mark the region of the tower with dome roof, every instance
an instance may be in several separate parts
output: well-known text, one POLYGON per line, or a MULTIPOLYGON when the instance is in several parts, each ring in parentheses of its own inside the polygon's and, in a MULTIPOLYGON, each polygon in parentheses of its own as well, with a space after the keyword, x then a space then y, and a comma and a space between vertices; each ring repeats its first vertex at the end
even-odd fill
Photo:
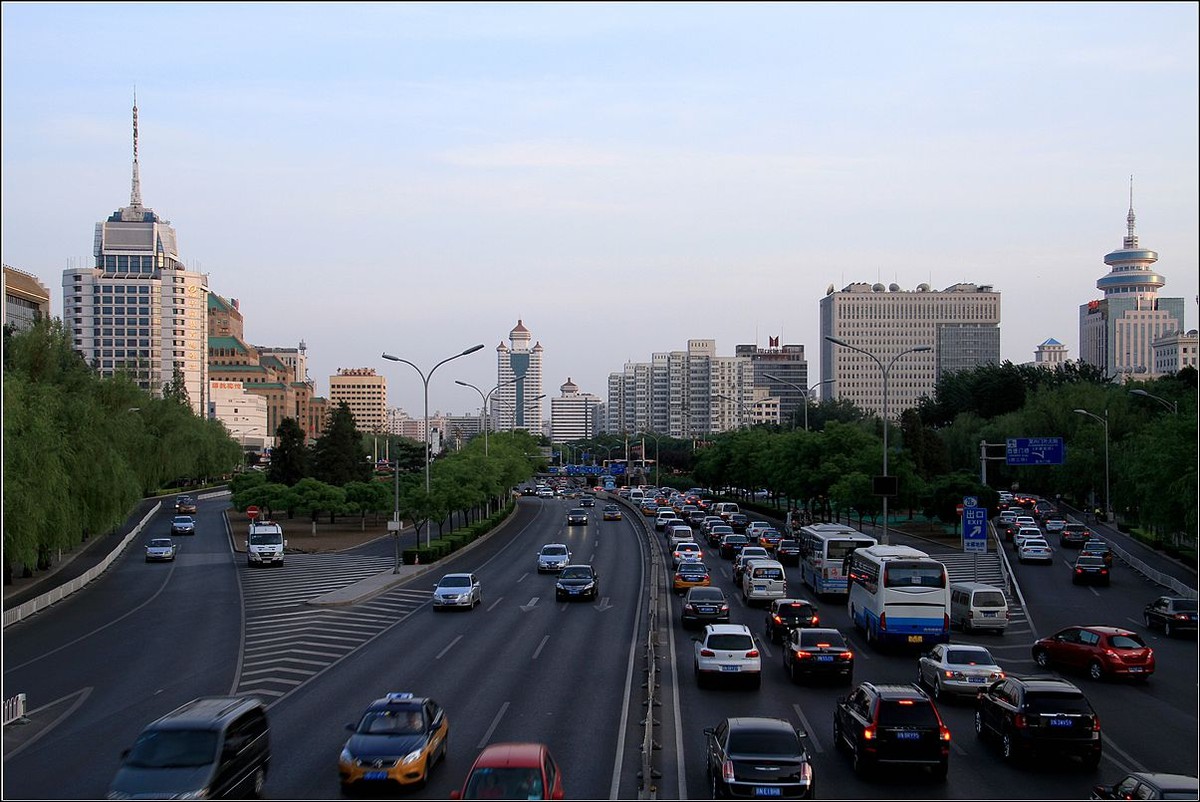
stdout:
POLYGON ((543 417, 540 401, 533 401, 543 395, 543 348, 539 342, 534 343, 530 332, 520 319, 510 332, 508 345, 501 341, 497 348, 498 387, 493 396, 492 416, 496 431, 509 431, 515 429, 523 429, 534 434, 543 434, 543 417))

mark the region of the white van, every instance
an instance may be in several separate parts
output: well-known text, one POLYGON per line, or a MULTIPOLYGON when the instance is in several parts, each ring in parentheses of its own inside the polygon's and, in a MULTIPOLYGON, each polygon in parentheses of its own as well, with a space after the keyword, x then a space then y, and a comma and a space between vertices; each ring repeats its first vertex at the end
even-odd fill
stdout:
POLYGON ((950 618, 951 626, 959 626, 965 633, 977 630, 993 630, 1002 634, 1009 624, 1010 614, 1005 594, 1002 589, 986 584, 974 582, 963 582, 950 584, 950 618))
POLYGON ((640 489, 630 489, 629 501, 636 506, 640 505, 643 501, 645 497, 644 491, 640 489))
POLYGON ((775 560, 756 558, 752 558, 747 564, 742 577, 742 591, 743 599, 748 605, 753 602, 763 602, 786 597, 787 593, 786 575, 782 564, 775 560))
POLYGON ((714 508, 714 514, 718 515, 727 521, 731 515, 741 513, 738 504, 731 502, 718 502, 714 508))

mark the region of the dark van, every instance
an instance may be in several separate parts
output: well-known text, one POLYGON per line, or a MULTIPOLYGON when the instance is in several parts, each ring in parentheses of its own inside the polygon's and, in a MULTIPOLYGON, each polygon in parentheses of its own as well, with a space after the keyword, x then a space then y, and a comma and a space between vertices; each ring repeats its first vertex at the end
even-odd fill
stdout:
POLYGON ((144 798, 234 798, 262 796, 270 761, 269 732, 265 705, 255 697, 203 697, 187 703, 147 726, 138 737, 132 747, 123 752, 122 763, 107 795, 111 799, 144 798))

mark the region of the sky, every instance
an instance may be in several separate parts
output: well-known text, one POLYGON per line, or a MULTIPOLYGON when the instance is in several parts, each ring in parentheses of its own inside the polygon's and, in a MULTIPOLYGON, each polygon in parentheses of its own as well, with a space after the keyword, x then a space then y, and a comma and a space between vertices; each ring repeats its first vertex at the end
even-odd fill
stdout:
POLYGON ((92 265, 94 225, 130 201, 133 91, 139 107, 139 162, 143 202, 173 223, 184 263, 209 274, 210 290, 240 302, 248 342, 285 348, 306 342, 310 376, 322 396, 337 369, 371 367, 388 378, 389 404, 421 415, 424 389, 416 370, 380 357, 390 352, 428 370, 476 343, 486 348, 438 368, 429 381, 430 412, 476 414, 480 396, 455 379, 489 390, 497 381, 497 349, 520 319, 544 349, 544 392, 554 397, 569 377, 585 392, 606 398, 608 375, 699 338, 715 339, 719 357, 772 338, 806 347, 811 382, 819 381, 819 302, 828 288, 863 282, 943 289, 959 282, 991 285, 1002 294, 1001 358, 1022 364, 1050 337, 1079 358, 1078 306, 1099 297, 1104 254, 1122 247, 1132 177, 1140 245, 1158 251, 1164 296, 1185 298, 1186 329, 1197 328, 1198 8, 1196 3, 578 4, 76 4, 4 2, 0 14, 2 262, 37 276, 50 289, 52 314, 60 317, 62 270, 92 265))

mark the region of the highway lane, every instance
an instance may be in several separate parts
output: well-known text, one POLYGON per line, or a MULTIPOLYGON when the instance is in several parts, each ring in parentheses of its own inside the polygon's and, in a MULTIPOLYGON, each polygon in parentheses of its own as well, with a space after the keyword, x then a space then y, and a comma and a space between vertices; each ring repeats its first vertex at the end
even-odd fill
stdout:
POLYGON ((174 499, 167 499, 163 508, 104 574, 75 595, 4 631, 4 695, 27 694, 30 724, 4 728, 4 798, 102 798, 119 763, 120 751, 131 743, 144 725, 196 696, 229 693, 241 640, 241 600, 221 511, 229 504, 223 499, 200 501, 196 536, 174 538, 180 549, 175 563, 146 564, 143 546, 151 537, 169 535, 174 499))
POLYGON ((344 725, 356 721, 365 705, 388 691, 407 691, 436 698, 452 721, 448 763, 435 769, 426 788, 411 794, 415 798, 444 798, 461 783, 472 761, 485 744, 518 739, 549 743, 563 771, 570 798, 599 798, 636 796, 637 754, 628 752, 626 730, 641 717, 640 681, 630 670, 641 662, 634 650, 643 603, 644 557, 629 522, 602 522, 599 507, 591 509, 587 526, 566 527, 565 514, 574 502, 560 499, 522 499, 518 516, 500 532, 416 581, 431 586, 443 572, 474 571, 481 577, 484 601, 476 610, 435 612, 427 605, 271 706, 274 759, 267 790, 272 797, 333 798, 338 796, 336 758, 347 736, 344 725), (602 579, 597 602, 555 602, 553 574, 536 574, 536 554, 547 541, 568 543, 575 562, 591 563, 602 579))
MULTIPOLYGON (((809 735, 818 796, 829 798, 1060 798, 1086 797, 1091 785, 1129 770, 1161 770, 1195 774, 1197 725, 1195 640, 1170 640, 1144 630, 1139 619, 1142 605, 1159 592, 1128 569, 1108 588, 1073 587, 1063 555, 1057 555, 1055 566, 1014 566, 1027 604, 1027 620, 1017 621, 1005 636, 953 634, 954 641, 988 646, 1003 667, 1013 673, 1038 674, 1029 650, 1033 640, 1073 623, 1112 623, 1142 632, 1159 655, 1159 673, 1144 685, 1117 682, 1096 684, 1081 676, 1065 675, 1087 694, 1104 725, 1106 753, 1099 770, 1091 773, 1078 764, 1011 767, 1002 762, 993 743, 979 741, 974 734, 972 702, 943 703, 938 706, 953 735, 949 779, 941 784, 921 772, 889 773, 866 781, 851 772, 849 759, 832 748, 832 720, 835 701, 848 690, 838 685, 793 685, 783 672, 781 647, 761 639, 764 611, 744 605, 731 579, 730 564, 705 545, 715 582, 730 596, 732 622, 748 625, 760 638, 764 671, 761 689, 698 689, 692 677, 692 633, 678 624, 679 602, 671 600, 675 654, 671 672, 664 672, 664 697, 673 697, 680 711, 679 732, 663 734, 664 744, 680 743, 684 759, 663 755, 663 766, 681 766, 682 779, 663 778, 663 796, 708 797, 703 729, 730 715, 761 715, 786 718, 809 735)), ((856 653, 855 681, 913 682, 918 652, 880 652, 866 646, 863 636, 852 628, 842 597, 818 600, 823 625, 838 627, 849 639, 856 653)), ((812 599, 814 595, 800 584, 798 568, 787 568, 790 593, 812 599)), ((656 536, 657 545, 665 550, 661 534, 656 536)))

